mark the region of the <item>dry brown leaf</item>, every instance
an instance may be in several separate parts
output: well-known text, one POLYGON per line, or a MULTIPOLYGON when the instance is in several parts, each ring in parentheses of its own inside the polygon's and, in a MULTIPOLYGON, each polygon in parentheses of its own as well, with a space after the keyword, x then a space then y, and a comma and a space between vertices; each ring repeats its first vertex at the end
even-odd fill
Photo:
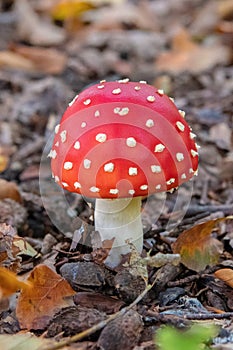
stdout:
POLYGON ((15 53, 28 60, 29 60, 34 68, 33 70, 48 74, 60 74, 64 70, 67 60, 67 55, 55 49, 49 49, 36 47, 32 47, 21 45, 15 45, 11 47, 15 53))
POLYGON ((227 150, 230 151, 231 149, 231 143, 232 131, 230 127, 227 123, 223 122, 221 122, 210 127, 209 133, 210 141, 214 143, 221 149, 227 150))
POLYGON ((17 272, 19 269, 21 259, 20 255, 24 255, 26 256, 33 257, 37 255, 37 253, 33 247, 22 237, 16 236, 16 230, 10 225, 5 224, 0 224, 0 264, 1 264, 8 268, 12 271, 17 272))
POLYGON ((32 62, 29 59, 25 58, 18 54, 8 50, 4 51, 1 51, 0 54, 0 68, 2 67, 4 68, 21 69, 28 71, 30 71, 34 70, 34 66, 32 62))
POLYGON ((206 70, 211 68, 218 64, 225 64, 229 63, 231 56, 230 49, 224 46, 217 44, 209 46, 199 45, 193 42, 190 37, 187 31, 182 28, 173 38, 172 46, 170 51, 161 53, 158 57, 156 61, 156 69, 159 71, 165 71, 173 73, 178 74, 184 71, 187 71, 195 73, 199 73, 206 70))
POLYGON ((26 282, 20 281, 15 273, 5 268, 1 267, 0 268, 0 300, 2 297, 6 297, 14 293, 18 290, 21 289, 28 290, 30 287, 30 282, 26 282))
POLYGON ((18 22, 17 29, 17 33, 20 37, 20 39, 28 42, 33 45, 39 45, 48 46, 61 44, 65 39, 65 32, 63 29, 56 26, 47 20, 41 17, 36 14, 33 9, 30 2, 26 0, 16 0, 15 3, 15 11, 17 18, 18 22))
POLYGON ((21 328, 32 329, 44 329, 48 324, 55 313, 64 307, 70 306, 71 302, 69 298, 75 294, 75 292, 68 283, 68 282, 46 265, 37 265, 31 273, 28 280, 33 286, 29 289, 22 290, 18 302, 16 312, 21 328))
POLYGON ((219 279, 223 281, 229 286, 232 288, 233 288, 233 269, 228 268, 224 268, 224 269, 217 270, 215 273, 215 276, 219 279))
POLYGON ((228 152, 230 153, 226 156, 228 157, 223 158, 221 164, 219 168, 220 168, 220 173, 219 175, 221 179, 225 181, 229 181, 233 182, 233 150, 232 152, 228 152))
POLYGON ((232 0, 220 0, 222 1, 218 1, 217 4, 218 12, 221 18, 232 17, 233 13, 233 4, 232 0))
POLYGON ((130 26, 134 26, 139 29, 146 30, 154 30, 157 26, 154 16, 149 11, 146 6, 144 6, 143 2, 139 2, 137 6, 129 1, 123 2, 119 1, 115 1, 111 6, 104 6, 96 11, 89 11, 83 14, 82 18, 86 21, 92 25, 92 29, 101 30, 106 30, 121 29, 128 25, 130 26))
POLYGON ((2 263, 6 260, 8 259, 11 261, 16 262, 17 258, 16 257, 19 251, 19 250, 18 246, 15 251, 13 251, 12 246, 14 237, 16 234, 16 230, 11 226, 4 223, 5 224, 0 224, 0 263, 2 263))
POLYGON ((102 241, 101 238, 101 237, 98 231, 93 231, 91 235, 91 243, 93 250, 93 252, 91 253, 93 261, 97 263, 98 264, 103 264, 106 259, 108 256, 114 242, 114 238, 113 238, 110 240, 106 240, 102 241))
POLYGON ((0 154, 0 173, 6 170, 7 166, 8 166, 9 158, 5 155, 0 154))
POLYGON ((221 218, 202 223, 193 227, 192 228, 181 233, 173 245, 173 252, 181 255, 181 261, 184 265, 192 270, 199 272, 205 269, 207 265, 213 265, 218 262, 219 256, 223 249, 223 246, 221 242, 211 236, 212 231, 215 226, 219 223, 228 219, 232 219, 232 217, 228 217, 224 218, 221 218))
MULTIPOLYGON (((0 144, 0 173, 6 170, 9 164, 9 156, 14 152, 13 147, 9 146, 1 146, 0 144)), ((3 126, 3 122, 2 125, 0 122, 0 135, 1 139, 4 137, 1 137, 5 134, 6 134, 3 126)), ((1 56, 1 52, 0 54, 1 56)))
POLYGON ((3 179, 0 179, 0 200, 7 198, 10 198, 18 202, 20 202, 22 201, 21 196, 19 192, 19 190, 17 186, 14 182, 7 181, 3 179))

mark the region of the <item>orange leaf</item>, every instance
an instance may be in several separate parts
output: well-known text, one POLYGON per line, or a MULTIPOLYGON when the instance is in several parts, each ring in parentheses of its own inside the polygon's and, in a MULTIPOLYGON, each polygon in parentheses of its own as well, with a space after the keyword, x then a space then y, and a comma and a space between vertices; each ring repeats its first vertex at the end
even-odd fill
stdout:
POLYGON ((217 263, 220 254, 223 248, 221 242, 210 236, 213 229, 218 223, 227 219, 233 219, 230 216, 225 218, 221 218, 202 223, 193 227, 192 228, 181 233, 177 239, 173 246, 173 252, 181 255, 181 261, 184 265, 193 270, 198 272, 204 270, 207 265, 213 265, 217 263))
POLYGON ((0 154, 0 173, 6 170, 7 167, 9 162, 9 157, 3 154, 0 154))
POLYGON ((31 283, 27 282, 20 281, 15 273, 5 268, 1 267, 0 268, 0 297, 6 297, 16 292, 17 290, 22 289, 28 290, 30 288, 30 284, 31 283))
POLYGON ((231 54, 230 49, 226 47, 219 44, 205 46, 205 45, 195 43, 191 38, 189 34, 186 30, 182 29, 174 36, 171 49, 166 52, 162 52, 158 57, 156 61, 156 69, 159 71, 164 71, 171 72, 175 74, 178 74, 182 72, 187 71, 195 73, 199 73, 206 70, 211 68, 218 64, 225 64, 229 62, 231 58, 231 54))
POLYGON ((21 196, 19 192, 19 190, 17 186, 14 182, 7 181, 3 179, 0 179, 0 200, 7 198, 10 198, 18 202, 20 202, 22 201, 21 196))
POLYGON ((11 45, 12 51, 23 58, 30 61, 34 68, 33 70, 36 71, 49 74, 60 74, 64 70, 66 63, 67 59, 66 54, 56 49, 50 48, 31 47, 22 45, 11 45))
POLYGON ((34 329, 44 329, 48 324, 55 313, 61 309, 70 305, 69 297, 75 294, 75 292, 70 286, 67 281, 47 266, 45 265, 37 265, 31 273, 28 280, 33 286, 29 289, 22 290, 18 302, 16 312, 21 328, 34 329))
POLYGON ((225 269, 221 269, 215 272, 215 276, 219 279, 223 281, 229 286, 232 288, 233 288, 233 269, 227 268, 223 268, 225 269))
POLYGON ((33 71, 34 67, 32 62, 28 59, 27 59, 16 53, 14 53, 8 50, 6 50, 0 52, 0 68, 4 67, 9 68, 24 70, 29 71, 33 71))
MULTIPOLYGON (((6 170, 9 164, 9 157, 15 153, 15 146, 3 145, 6 141, 6 143, 9 143, 9 133, 10 127, 8 122, 0 122, 0 137, 2 144, 2 145, 0 145, 0 173, 6 170), (5 138, 5 142, 4 140, 4 135, 6 139, 5 138)), ((1 67, 1 63, 0 65, 1 67)))

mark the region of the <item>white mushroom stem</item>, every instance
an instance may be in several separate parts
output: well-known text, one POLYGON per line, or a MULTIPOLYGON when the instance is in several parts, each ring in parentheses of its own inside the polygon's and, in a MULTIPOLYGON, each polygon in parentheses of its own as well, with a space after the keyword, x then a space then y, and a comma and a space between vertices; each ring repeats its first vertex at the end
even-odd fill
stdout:
POLYGON ((95 229, 100 233, 102 242, 114 238, 112 248, 105 262, 106 265, 113 268, 119 264, 123 255, 130 252, 130 248, 126 241, 129 240, 141 254, 143 243, 143 232, 141 218, 141 197, 133 197, 135 198, 111 199, 97 199, 95 209, 95 229))

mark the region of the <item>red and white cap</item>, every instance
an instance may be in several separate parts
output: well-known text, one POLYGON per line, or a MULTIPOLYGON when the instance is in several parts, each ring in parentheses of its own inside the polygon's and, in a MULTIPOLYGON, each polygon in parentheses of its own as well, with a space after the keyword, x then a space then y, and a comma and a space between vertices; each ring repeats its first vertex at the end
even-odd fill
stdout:
POLYGON ((192 178, 197 171, 198 163, 198 157, 197 146, 194 140, 195 136, 184 118, 184 112, 178 109, 169 97, 159 90, 143 81, 139 82, 130 82, 127 78, 116 82, 101 82, 88 88, 75 97, 65 112, 60 123, 55 129, 55 136, 52 148, 50 152, 52 172, 55 180, 60 186, 69 191, 79 193, 88 197, 105 198, 122 198, 138 196, 146 196, 155 192, 169 191, 192 178))

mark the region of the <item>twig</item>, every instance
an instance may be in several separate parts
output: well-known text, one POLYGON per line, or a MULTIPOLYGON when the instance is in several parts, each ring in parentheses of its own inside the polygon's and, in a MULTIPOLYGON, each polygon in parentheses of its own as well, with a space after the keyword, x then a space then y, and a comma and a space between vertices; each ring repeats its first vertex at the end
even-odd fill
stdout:
POLYGON ((180 322, 188 321, 203 320, 215 320, 213 319, 219 320, 231 318, 233 317, 233 312, 226 312, 218 314, 219 313, 183 313, 183 315, 176 315, 173 313, 160 313, 149 310, 146 317, 145 316, 145 320, 147 323, 154 324, 154 322, 159 323, 165 323, 173 321, 180 322))
POLYGON ((170 281, 167 283, 168 287, 173 287, 180 286, 184 284, 186 284, 197 280, 201 277, 200 274, 196 274, 196 275, 187 276, 187 277, 174 281, 170 281))
POLYGON ((105 320, 100 322, 84 331, 77 334, 67 339, 46 348, 42 347, 37 350, 57 350, 69 345, 74 342, 79 341, 84 338, 93 334, 97 331, 105 327, 108 323, 117 318, 124 315, 127 312, 139 303, 153 286, 154 286, 156 280, 154 280, 152 284, 146 286, 146 287, 142 293, 129 305, 123 308, 117 312, 111 315, 105 320))
POLYGON ((185 216, 186 218, 192 216, 199 214, 204 212, 208 214, 209 213, 213 213, 218 211, 222 211, 225 215, 231 215, 233 210, 233 204, 224 204, 222 205, 190 205, 187 211, 185 216))
POLYGON ((217 319, 219 320, 228 318, 232 318, 233 316, 233 312, 226 312, 224 313, 216 314, 218 313, 212 313, 204 314, 206 313, 200 314, 195 314, 189 313, 185 315, 184 314, 184 318, 188 319, 189 320, 208 320, 217 319))

